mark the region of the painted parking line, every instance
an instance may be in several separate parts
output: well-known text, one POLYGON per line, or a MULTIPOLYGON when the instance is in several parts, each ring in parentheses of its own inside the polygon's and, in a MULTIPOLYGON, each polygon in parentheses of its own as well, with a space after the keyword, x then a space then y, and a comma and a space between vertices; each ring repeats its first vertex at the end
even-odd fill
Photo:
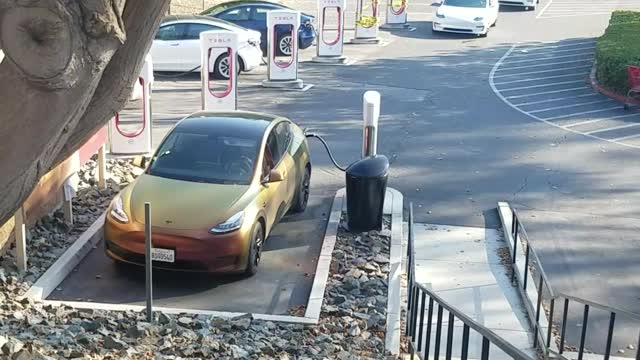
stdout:
POLYGON ((549 63, 543 63, 532 65, 519 66, 506 68, 505 70, 510 70, 526 68, 531 68, 545 66, 549 66, 565 64, 572 64, 578 62, 592 62, 594 57, 590 57, 590 58, 571 61, 564 61, 549 63))
POLYGON ((605 16, 616 10, 640 10, 640 2, 636 0, 622 1, 596 1, 592 2, 581 0, 550 0, 540 11, 536 16, 536 19, 547 19, 568 17, 589 16, 605 16))
POLYGON ((570 84, 580 83, 584 83, 584 80, 573 80, 571 81, 557 82, 553 83, 536 85, 525 86, 512 88, 500 89, 501 92, 508 91, 524 90, 528 89, 545 87, 561 85, 570 84))
POLYGON ((590 94, 583 94, 574 96, 566 97, 555 98, 543 100, 529 102, 514 104, 520 107, 534 105, 542 104, 552 102, 556 102, 565 100, 569 100, 586 97, 591 97, 599 95, 600 94, 594 93, 590 94))
POLYGON ((601 129, 585 132, 585 134, 590 134, 588 135, 599 133, 628 128, 633 127, 640 126, 640 123, 631 123, 633 124, 628 124, 601 129))
POLYGON ((518 76, 536 74, 553 72, 557 72, 561 71, 570 70, 580 69, 591 68, 592 65, 582 65, 584 66, 580 66, 565 68, 558 69, 544 70, 539 71, 523 72, 519 72, 511 74, 505 74, 495 75, 494 78, 508 77, 513 76, 518 76))
POLYGON ((575 74, 569 74, 552 76, 536 78, 532 78, 502 82, 495 83, 495 85, 501 85, 515 83, 534 81, 538 81, 550 79, 560 78, 574 76, 582 76, 585 74, 579 73, 575 74))
MULTIPOLYGON (((572 104, 553 107, 549 108, 545 108, 536 110, 529 111, 529 113, 533 113, 531 114, 550 111, 554 110, 565 109, 573 107, 588 105, 598 104, 601 103, 611 102, 613 101, 608 99, 606 100, 601 100, 588 102, 584 102, 572 104)), ((521 106, 523 105, 518 105, 521 106)))
POLYGON ((595 41, 582 40, 571 43, 545 43, 538 48, 546 48, 544 58, 538 51, 531 51, 534 45, 513 45, 494 66, 489 75, 489 82, 493 91, 501 100, 514 109, 534 119, 570 132, 602 140, 640 149, 640 111, 623 112, 622 105, 594 91, 586 80, 592 66, 592 60, 595 41), (580 48, 586 48, 592 50, 587 54, 584 50, 575 51, 580 48), (574 56, 568 52, 581 53, 574 56), (526 65, 513 66, 514 63, 526 65), (572 77, 581 79, 572 81, 572 77), (525 53, 521 49, 529 49, 525 53))

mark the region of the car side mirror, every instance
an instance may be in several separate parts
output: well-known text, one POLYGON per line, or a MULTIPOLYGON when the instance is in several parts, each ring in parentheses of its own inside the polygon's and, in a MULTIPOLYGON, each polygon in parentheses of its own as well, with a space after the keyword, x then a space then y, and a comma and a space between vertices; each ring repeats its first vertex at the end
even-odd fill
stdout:
POLYGON ((268 177, 262 182, 265 183, 271 183, 280 182, 284 180, 284 178, 281 172, 275 169, 272 169, 269 173, 268 177))
POLYGON ((431 4, 431 6, 436 7, 442 6, 441 5, 441 3, 439 2, 435 2, 431 4))
POLYGON ((139 155, 134 157, 133 162, 132 162, 134 166, 144 169, 145 168, 147 164, 147 158, 141 155, 139 155))

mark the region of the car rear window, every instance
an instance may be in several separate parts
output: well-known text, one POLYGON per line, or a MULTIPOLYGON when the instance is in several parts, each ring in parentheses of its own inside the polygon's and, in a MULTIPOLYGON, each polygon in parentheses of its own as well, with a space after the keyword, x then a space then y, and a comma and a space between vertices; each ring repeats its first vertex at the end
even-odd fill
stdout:
POLYGON ((167 136, 155 154, 149 167, 147 173, 151 175, 178 180, 220 184, 232 184, 249 185, 254 172, 260 139, 244 137, 240 134, 227 134, 221 133, 209 134, 181 131, 175 130, 167 136))
POLYGON ((487 0, 445 0, 443 5, 451 6, 464 7, 481 8, 485 8, 487 4, 487 0))

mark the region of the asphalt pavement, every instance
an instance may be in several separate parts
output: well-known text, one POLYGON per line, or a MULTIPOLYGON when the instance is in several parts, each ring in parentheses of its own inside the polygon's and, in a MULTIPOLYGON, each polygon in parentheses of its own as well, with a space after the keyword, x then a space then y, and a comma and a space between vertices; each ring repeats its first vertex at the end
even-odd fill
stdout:
MULTIPOLYGON (((378 152, 391 158, 389 185, 403 192, 406 205, 413 201, 416 222, 447 225, 498 228, 499 222, 495 209, 497 201, 505 201, 524 209, 591 214, 606 218, 623 218, 630 224, 638 221, 640 198, 636 179, 640 176, 640 162, 635 135, 640 133, 635 113, 625 113, 620 105, 590 91, 586 82, 595 39, 604 32, 612 9, 636 6, 634 2, 619 0, 608 1, 542 0, 535 12, 503 7, 497 25, 486 38, 451 34, 431 34, 432 8, 425 3, 409 3, 409 20, 416 31, 381 31, 382 45, 345 45, 345 52, 355 63, 349 66, 318 65, 305 62, 315 54, 313 49, 302 51, 299 77, 314 87, 305 92, 279 91, 258 86, 267 75, 264 66, 240 77, 238 108, 284 115, 325 137, 340 163, 347 164, 360 158, 362 133, 362 94, 367 90, 377 90, 383 95, 378 152)), ((541 259, 548 276, 563 293, 580 293, 591 273, 597 273, 603 280, 587 294, 591 301, 607 303, 616 290, 626 293, 615 305, 640 314, 640 289, 635 282, 614 282, 622 254, 635 253, 640 246, 636 241, 616 241, 616 226, 593 229, 591 234, 599 249, 582 247, 583 266, 575 266, 570 253, 578 244, 542 234, 531 239, 533 246, 567 248, 567 252, 559 252, 541 259)), ((153 98, 155 144, 184 115, 200 109, 200 83, 198 75, 172 79, 156 76, 153 98)), ((311 138, 314 194, 327 198, 344 185, 344 174, 333 167, 321 145, 311 138)), ((314 13, 316 1, 291 1, 296 8, 314 13)), ((535 233, 537 224, 525 225, 530 233, 535 233)), ((349 0, 348 8, 355 9, 355 1, 349 0)), ((345 38, 350 39, 353 33, 348 30, 345 38)))

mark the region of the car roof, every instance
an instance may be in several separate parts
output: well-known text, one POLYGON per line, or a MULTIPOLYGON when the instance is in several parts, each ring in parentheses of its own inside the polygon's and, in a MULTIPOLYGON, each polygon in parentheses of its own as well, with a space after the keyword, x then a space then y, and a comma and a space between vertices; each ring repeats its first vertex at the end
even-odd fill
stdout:
POLYGON ((243 134, 245 136, 253 136, 261 138, 271 123, 284 118, 278 116, 254 112, 241 111, 223 112, 200 111, 190 115, 179 122, 176 126, 174 130, 181 131, 196 132, 206 134, 213 134, 219 132, 228 134, 233 133, 243 134))
POLYGON ((214 22, 218 21, 218 19, 203 15, 167 15, 162 18, 161 23, 161 24, 169 22, 178 21, 182 21, 201 20, 214 22))
POLYGON ((210 12, 220 7, 229 8, 242 5, 272 5, 285 8, 289 8, 288 6, 281 4, 273 2, 261 0, 236 0, 234 1, 224 2, 213 6, 209 8, 202 12, 202 14, 210 12))

